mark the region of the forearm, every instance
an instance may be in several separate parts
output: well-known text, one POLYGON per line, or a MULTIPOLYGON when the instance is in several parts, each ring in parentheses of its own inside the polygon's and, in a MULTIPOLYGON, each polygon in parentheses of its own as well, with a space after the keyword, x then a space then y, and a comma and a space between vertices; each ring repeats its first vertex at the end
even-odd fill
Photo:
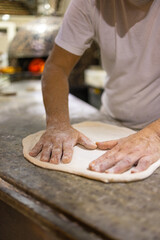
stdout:
POLYGON ((42 78, 42 87, 43 99, 46 112, 46 121, 47 127, 53 126, 59 124, 59 123, 67 125, 69 124, 69 120, 68 101, 68 95, 69 91, 68 82, 68 77, 62 69, 61 67, 57 66, 52 62, 50 60, 47 60, 46 64, 42 78))

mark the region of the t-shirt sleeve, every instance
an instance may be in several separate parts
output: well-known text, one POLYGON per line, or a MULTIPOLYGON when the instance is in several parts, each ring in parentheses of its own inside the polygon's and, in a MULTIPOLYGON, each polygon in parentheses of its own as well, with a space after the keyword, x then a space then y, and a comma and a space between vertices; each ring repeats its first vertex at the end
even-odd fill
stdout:
POLYGON ((59 46, 72 53, 76 55, 81 56, 87 48, 89 48, 91 44, 94 37, 94 29, 92 21, 92 7, 90 2, 92 1, 88 0, 72 0, 64 16, 63 22, 57 36, 56 35, 55 43, 59 46))

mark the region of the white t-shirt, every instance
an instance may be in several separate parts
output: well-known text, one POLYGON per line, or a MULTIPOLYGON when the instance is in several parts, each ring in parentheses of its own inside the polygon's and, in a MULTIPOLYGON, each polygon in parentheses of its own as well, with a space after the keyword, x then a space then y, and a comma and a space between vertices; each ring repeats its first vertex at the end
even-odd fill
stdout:
POLYGON ((109 78, 107 81, 104 92, 102 96, 102 106, 103 112, 120 121, 127 127, 136 128, 141 128, 154 121, 160 117, 160 0, 153 0, 149 1, 141 0, 139 1, 135 0, 72 0, 65 14, 63 23, 55 41, 57 45, 76 55, 82 55, 86 49, 90 46, 93 40, 96 40, 100 47, 103 68, 107 71, 109 78), (134 5, 133 1, 138 2, 145 2, 142 4, 134 5))

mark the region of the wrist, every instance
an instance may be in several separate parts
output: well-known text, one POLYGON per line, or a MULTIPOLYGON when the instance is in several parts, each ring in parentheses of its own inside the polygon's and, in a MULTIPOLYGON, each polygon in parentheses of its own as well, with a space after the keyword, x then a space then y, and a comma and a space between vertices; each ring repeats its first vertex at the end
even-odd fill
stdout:
POLYGON ((46 117, 46 127, 47 129, 51 128, 60 129, 65 129, 71 126, 70 123, 69 119, 62 118, 64 119, 53 117, 46 117))
POLYGON ((143 129, 147 129, 146 128, 151 130, 153 132, 160 138, 160 119, 157 120, 146 127, 143 129))

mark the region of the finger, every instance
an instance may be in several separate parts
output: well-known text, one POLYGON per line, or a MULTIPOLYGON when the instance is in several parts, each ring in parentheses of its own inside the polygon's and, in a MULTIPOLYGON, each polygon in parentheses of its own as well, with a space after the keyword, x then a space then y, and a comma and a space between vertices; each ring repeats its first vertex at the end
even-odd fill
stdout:
POLYGON ((32 149, 29 153, 30 156, 35 157, 41 152, 43 145, 41 142, 38 142, 32 149))
POLYGON ((131 173, 137 173, 145 170, 149 168, 149 166, 155 162, 155 161, 159 159, 155 158, 154 158, 150 156, 144 156, 146 157, 142 157, 139 161, 137 165, 137 166, 132 169, 131 173))
POLYGON ((118 174, 119 172, 119 174, 124 172, 131 168, 137 160, 136 156, 126 156, 124 159, 116 163, 113 167, 106 170, 105 172, 108 173, 114 173, 118 174))
POLYGON ((66 164, 67 163, 71 162, 73 154, 73 145, 72 144, 64 143, 63 144, 63 151, 62 162, 66 164))
POLYGON ((50 161, 50 162, 55 164, 59 164, 62 156, 62 144, 56 147, 56 146, 53 147, 51 156, 50 161))
POLYGON ((52 150, 52 146, 50 145, 51 146, 47 146, 43 147, 41 154, 40 161, 47 162, 49 162, 51 155, 52 150))
POLYGON ((81 133, 79 133, 79 137, 77 143, 81 144, 83 146, 88 149, 91 149, 92 150, 97 148, 97 145, 84 135, 81 133))
POLYGON ((116 157, 116 151, 118 150, 111 150, 109 151, 98 158, 90 163, 89 165, 89 169, 93 171, 99 172, 103 172, 107 169, 110 168, 116 164, 119 160, 118 156, 116 159, 115 155, 116 157))
POLYGON ((111 140, 111 141, 97 142, 96 143, 98 148, 102 150, 112 149, 114 147, 118 144, 118 140, 111 140))

